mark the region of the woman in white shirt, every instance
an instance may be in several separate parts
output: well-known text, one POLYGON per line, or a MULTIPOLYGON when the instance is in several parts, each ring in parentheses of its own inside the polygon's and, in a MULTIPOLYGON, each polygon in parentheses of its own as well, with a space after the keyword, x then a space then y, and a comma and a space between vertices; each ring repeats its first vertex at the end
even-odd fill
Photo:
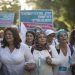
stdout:
MULTIPOLYGON (((26 38, 25 43, 28 47, 31 53, 31 51, 32 47, 34 43, 35 37, 35 33, 32 31, 27 31, 26 34, 26 38)), ((25 75, 33 75, 33 70, 31 71, 26 71, 25 69, 25 75)))
POLYGON ((63 61, 60 61, 59 57, 55 48, 52 46, 49 47, 48 43, 47 42, 47 38, 44 32, 40 32, 37 36, 35 42, 35 44, 34 44, 32 52, 35 60, 36 62, 36 69, 34 71, 33 75, 53 75, 52 64, 58 64, 62 62, 63 61))
POLYGON ((59 56, 61 56, 61 59, 64 58, 64 61, 62 62, 63 63, 57 66, 57 71, 55 75, 71 75, 70 65, 70 61, 71 53, 69 46, 67 42, 68 38, 68 36, 67 32, 63 29, 62 29, 60 30, 59 30, 57 34, 57 38, 59 42, 59 45, 55 48, 57 48, 57 53, 58 51, 59 56))
POLYGON ((24 69, 28 70, 32 70, 35 66, 35 62, 32 55, 29 50, 27 46, 27 45, 21 43, 21 38, 20 40, 19 34, 16 28, 9 27, 5 29, 4 33, 4 37, 2 43, 2 47, 0 49, 0 63, 3 65, 1 65, 3 69, 4 75, 24 75, 24 69))

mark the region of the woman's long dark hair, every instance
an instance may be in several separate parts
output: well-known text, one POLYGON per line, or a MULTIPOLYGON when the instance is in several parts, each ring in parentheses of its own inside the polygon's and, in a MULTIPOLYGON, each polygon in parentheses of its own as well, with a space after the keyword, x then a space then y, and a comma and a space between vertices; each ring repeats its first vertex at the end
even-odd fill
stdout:
POLYGON ((2 47, 5 48, 7 46, 9 46, 8 42, 7 42, 5 37, 6 35, 6 33, 8 30, 11 31, 14 39, 14 44, 15 48, 20 48, 21 39, 19 35, 19 33, 17 29, 18 28, 11 27, 9 27, 5 29, 4 32, 4 37, 2 43, 2 47))
POLYGON ((70 37, 70 44, 73 45, 75 44, 75 29, 71 32, 70 37))

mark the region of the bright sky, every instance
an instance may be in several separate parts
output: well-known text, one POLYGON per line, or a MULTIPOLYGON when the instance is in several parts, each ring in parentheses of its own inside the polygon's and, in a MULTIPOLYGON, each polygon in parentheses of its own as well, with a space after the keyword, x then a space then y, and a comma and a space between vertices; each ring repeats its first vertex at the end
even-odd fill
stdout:
POLYGON ((25 9, 25 4, 23 4, 27 1, 25 0, 19 0, 21 6, 21 10, 25 9))
MULTIPOLYGON (((26 0, 18 0, 21 6, 21 10, 32 10, 32 6, 30 6, 26 4, 26 0)), ((10 1, 10 2, 14 0, 4 0, 6 1, 10 1)))
POLYGON ((31 10, 32 8, 33 7, 29 6, 25 3, 27 1, 25 0, 19 0, 21 6, 21 10, 31 10))

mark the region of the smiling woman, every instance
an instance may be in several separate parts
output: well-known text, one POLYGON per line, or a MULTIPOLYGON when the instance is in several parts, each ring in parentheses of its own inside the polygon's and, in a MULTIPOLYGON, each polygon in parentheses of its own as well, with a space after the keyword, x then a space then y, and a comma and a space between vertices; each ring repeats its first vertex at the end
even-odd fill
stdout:
POLYGON ((26 68, 27 72, 28 70, 32 70, 35 66, 34 62, 35 64, 35 62, 31 53, 29 50, 28 46, 25 44, 21 43, 21 40, 17 29, 12 27, 9 27, 4 30, 4 35, 2 43, 2 46, 0 48, 0 64, 3 64, 1 65, 3 69, 4 75, 24 75, 24 71, 26 68))

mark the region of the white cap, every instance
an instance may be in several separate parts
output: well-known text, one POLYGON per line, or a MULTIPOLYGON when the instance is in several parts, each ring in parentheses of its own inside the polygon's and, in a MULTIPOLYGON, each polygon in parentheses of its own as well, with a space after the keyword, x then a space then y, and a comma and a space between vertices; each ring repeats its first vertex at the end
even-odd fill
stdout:
POLYGON ((47 36, 53 33, 55 33, 53 30, 49 29, 45 31, 45 33, 47 36))

